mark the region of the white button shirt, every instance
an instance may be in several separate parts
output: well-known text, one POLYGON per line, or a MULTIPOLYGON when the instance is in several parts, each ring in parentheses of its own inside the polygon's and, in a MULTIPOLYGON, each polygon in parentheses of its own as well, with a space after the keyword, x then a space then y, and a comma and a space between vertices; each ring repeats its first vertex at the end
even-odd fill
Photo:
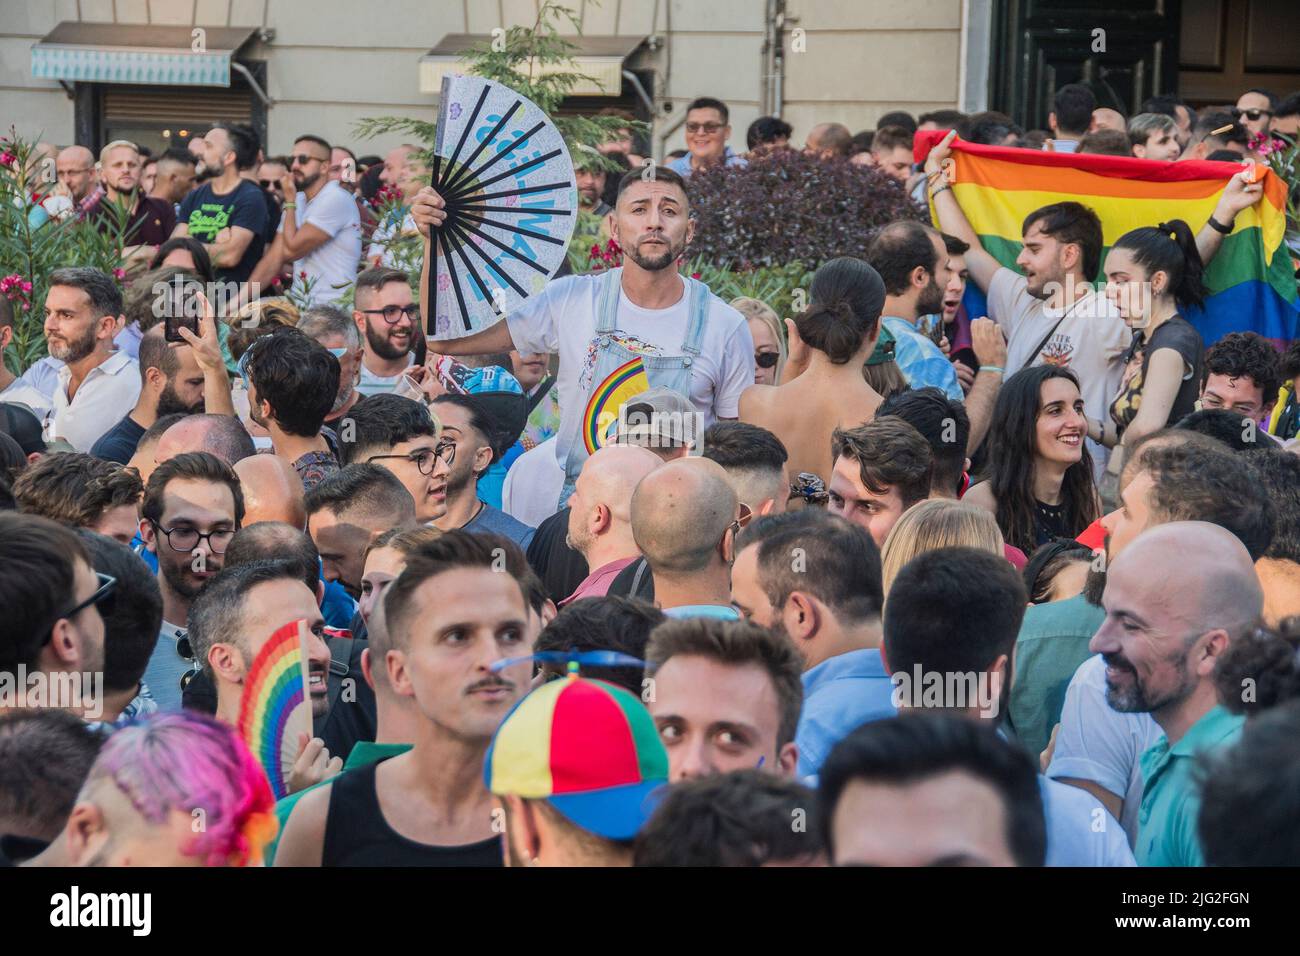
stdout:
POLYGON ((124 351, 114 351, 103 363, 90 371, 69 403, 67 394, 72 372, 66 365, 58 371, 58 385, 54 392, 52 414, 47 425, 46 441, 64 440, 79 452, 89 452, 94 443, 134 407, 141 390, 141 381, 137 362, 124 351))

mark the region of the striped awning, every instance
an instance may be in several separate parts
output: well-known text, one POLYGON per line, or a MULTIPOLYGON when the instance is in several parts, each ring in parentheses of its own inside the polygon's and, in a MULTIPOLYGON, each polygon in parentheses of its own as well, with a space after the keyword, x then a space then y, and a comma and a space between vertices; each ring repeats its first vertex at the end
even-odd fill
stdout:
POLYGON ((32 76, 43 79, 142 85, 230 86, 230 65, 233 54, 257 31, 251 28, 132 25, 64 21, 32 47, 32 76))
MULTIPOLYGON (((619 96, 622 89, 624 62, 644 41, 646 37, 637 35, 617 36, 578 35, 565 38, 575 45, 571 63, 553 65, 538 65, 539 72, 573 72, 584 75, 566 94, 573 96, 619 96)), ((493 36, 485 34, 449 34, 419 60, 420 93, 440 93, 443 75, 465 72, 463 57, 473 46, 490 44, 493 36)))

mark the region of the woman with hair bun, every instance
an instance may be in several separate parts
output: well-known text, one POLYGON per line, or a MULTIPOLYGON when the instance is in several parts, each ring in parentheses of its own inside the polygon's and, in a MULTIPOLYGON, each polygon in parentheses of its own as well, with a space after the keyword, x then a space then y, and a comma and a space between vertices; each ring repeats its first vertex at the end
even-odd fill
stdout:
POLYGON ((791 477, 805 471, 827 479, 832 468, 831 435, 838 428, 850 429, 870 421, 884 398, 864 380, 862 368, 876 345, 885 295, 884 284, 876 270, 861 259, 842 257, 826 262, 812 277, 809 306, 794 319, 787 319, 788 357, 778 385, 753 385, 740 396, 739 419, 769 429, 783 442, 789 454, 788 470, 791 477))
POLYGON ((1089 420, 1088 431, 1090 438, 1118 451, 1110 456, 1107 472, 1117 476, 1123 463, 1123 450, 1141 438, 1194 411, 1202 377, 1204 346, 1200 334, 1183 316, 1183 312, 1204 302, 1203 265, 1189 224, 1179 219, 1133 230, 1118 238, 1105 260, 1106 294, 1133 333, 1120 390, 1109 407, 1109 420, 1089 420))

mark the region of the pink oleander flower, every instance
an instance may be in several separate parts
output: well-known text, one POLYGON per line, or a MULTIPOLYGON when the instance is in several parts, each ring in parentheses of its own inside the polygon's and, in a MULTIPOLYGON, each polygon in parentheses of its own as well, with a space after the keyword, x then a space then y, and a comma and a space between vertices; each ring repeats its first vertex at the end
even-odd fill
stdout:
POLYGON ((125 269, 119 267, 113 269, 112 272, 115 278, 120 282, 124 280, 126 275, 125 269))
POLYGON ((16 163, 16 158, 14 154, 6 150, 6 151, 0 153, 0 166, 11 167, 16 163))

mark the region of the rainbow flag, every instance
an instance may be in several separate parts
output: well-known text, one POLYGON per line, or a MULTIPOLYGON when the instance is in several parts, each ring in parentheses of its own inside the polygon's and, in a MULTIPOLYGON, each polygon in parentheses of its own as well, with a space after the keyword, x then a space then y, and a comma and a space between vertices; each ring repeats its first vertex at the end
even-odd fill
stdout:
MULTIPOLYGON (((1199 161, 1168 162, 1102 155, 1057 153, 973 144, 956 139, 951 143, 955 165, 953 190, 985 250, 1013 270, 1020 250, 1023 219, 1036 208, 1061 201, 1077 201, 1092 208, 1102 221, 1104 244, 1102 262, 1110 245, 1129 230, 1177 218, 1187 222, 1195 234, 1205 225, 1229 179, 1243 167, 1235 163, 1199 161)), ((1295 337, 1299 316, 1295 272, 1285 242, 1285 185, 1271 170, 1261 166, 1263 195, 1254 206, 1241 212, 1206 271, 1205 280, 1211 294, 1203 306, 1184 316, 1198 328, 1207 346, 1232 331, 1254 331, 1284 346, 1295 337)), ((914 143, 914 159, 920 164, 947 131, 917 132, 914 143)), ((967 300, 968 314, 979 316, 984 303, 967 300)))

